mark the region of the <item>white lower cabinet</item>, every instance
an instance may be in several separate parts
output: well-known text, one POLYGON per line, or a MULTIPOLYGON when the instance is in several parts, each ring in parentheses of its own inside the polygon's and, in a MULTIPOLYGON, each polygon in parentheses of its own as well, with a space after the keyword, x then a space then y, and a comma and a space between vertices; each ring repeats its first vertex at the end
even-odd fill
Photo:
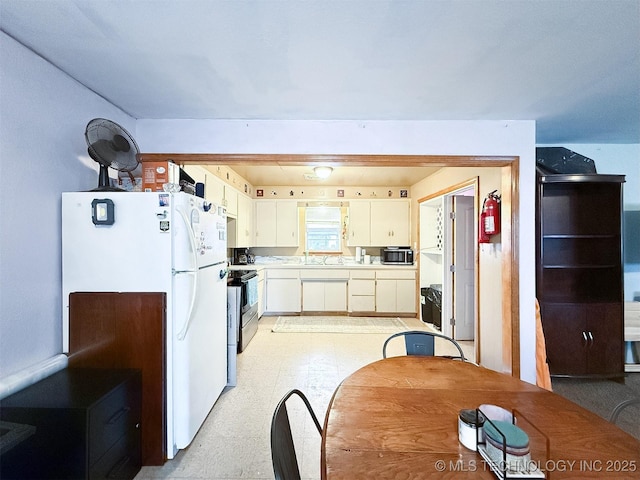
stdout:
POLYGON ((266 277, 266 312, 298 313, 301 311, 301 287, 299 271, 292 269, 268 269, 266 277))
POLYGON ((415 270, 377 270, 376 275, 376 312, 393 313, 415 313, 417 300, 416 274, 415 270))
POLYGON ((259 296, 259 312, 280 313, 323 312, 375 313, 394 314, 415 314, 417 310, 417 302, 416 269, 392 270, 354 269, 280 268, 266 268, 265 272, 264 289, 264 307, 260 307, 262 295, 259 296))
POLYGON ((257 269, 258 279, 258 318, 262 317, 265 311, 265 274, 263 269, 257 269))
POLYGON ((316 311, 347 312, 347 283, 349 276, 348 270, 322 269, 301 270, 300 275, 302 283, 302 311, 316 311))
POLYGON ((353 270, 350 272, 349 287, 349 312, 375 312, 376 299, 375 274, 375 270, 353 270))

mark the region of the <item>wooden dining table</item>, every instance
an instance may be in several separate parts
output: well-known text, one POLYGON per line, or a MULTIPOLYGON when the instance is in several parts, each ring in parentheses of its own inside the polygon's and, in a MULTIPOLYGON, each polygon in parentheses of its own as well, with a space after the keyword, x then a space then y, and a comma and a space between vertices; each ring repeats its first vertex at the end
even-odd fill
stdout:
POLYGON ((460 444, 458 438, 458 418, 460 410, 477 408, 484 404, 500 406, 513 414, 519 427, 529 435, 532 463, 549 479, 572 479, 595 478, 640 479, 640 441, 599 416, 556 394, 510 376, 471 363, 436 357, 402 356, 384 359, 367 365, 346 378, 336 389, 327 410, 322 436, 322 479, 424 479, 497 478, 479 453, 460 444))

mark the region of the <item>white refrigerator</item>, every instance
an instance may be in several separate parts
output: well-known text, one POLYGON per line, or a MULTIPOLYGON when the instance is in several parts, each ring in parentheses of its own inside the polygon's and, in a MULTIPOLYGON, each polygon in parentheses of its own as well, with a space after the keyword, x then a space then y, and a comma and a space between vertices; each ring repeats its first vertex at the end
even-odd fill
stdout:
POLYGON ((167 456, 172 459, 178 451, 189 445, 227 383, 227 303, 226 212, 222 206, 211 204, 198 197, 184 193, 144 192, 81 192, 62 194, 63 352, 69 352, 69 294, 76 291, 131 292, 167 292, 166 358, 167 456))

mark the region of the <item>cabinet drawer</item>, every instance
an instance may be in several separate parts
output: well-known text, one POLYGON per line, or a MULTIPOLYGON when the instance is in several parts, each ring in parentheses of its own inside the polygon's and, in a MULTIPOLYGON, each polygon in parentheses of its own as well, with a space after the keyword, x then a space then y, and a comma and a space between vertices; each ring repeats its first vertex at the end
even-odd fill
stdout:
POLYGON ((350 304, 350 312, 371 312, 375 311, 375 296, 353 295, 349 298, 350 304))
POLYGON ((268 269, 267 272, 267 279, 299 279, 300 277, 299 270, 295 269, 268 269))
POLYGON ((365 269, 353 269, 355 270, 350 270, 350 279, 375 279, 375 270, 365 269))
POLYGON ((304 282, 304 280, 331 281, 337 281, 342 280, 346 281, 349 277, 349 274, 347 270, 331 269, 309 269, 305 270, 300 270, 300 277, 304 282))
POLYGON ((137 430, 129 435, 122 438, 108 450, 106 454, 94 465, 90 469, 89 480, 104 479, 130 479, 135 477, 140 468, 141 458, 140 437, 140 431, 137 430))
POLYGON ((375 295, 375 280, 365 280, 355 279, 349 281, 349 295, 375 295))
POLYGON ((131 381, 122 384, 96 404, 90 411, 89 416, 89 465, 92 465, 101 458, 108 449, 135 427, 140 420, 140 413, 136 410, 131 381))
POLYGON ((410 279, 415 280, 416 276, 416 270, 376 270, 376 279, 410 279))

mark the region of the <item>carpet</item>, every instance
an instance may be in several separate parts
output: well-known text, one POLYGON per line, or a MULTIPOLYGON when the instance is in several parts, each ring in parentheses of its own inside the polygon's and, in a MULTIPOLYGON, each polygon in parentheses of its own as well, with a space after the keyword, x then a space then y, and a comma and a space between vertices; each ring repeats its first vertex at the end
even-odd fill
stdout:
MULTIPOLYGON (((553 392, 560 395, 608 420, 613 410, 620 402, 633 398, 640 398, 640 373, 627 373, 623 382, 604 379, 572 378, 560 378, 552 377, 553 392)), ((640 440, 640 405, 635 405, 628 408, 618 420, 617 425, 640 440)))
POLYGON ((338 316, 280 316, 272 328, 272 332, 277 333, 394 333, 411 329, 403 320, 397 317, 360 317, 338 316))

